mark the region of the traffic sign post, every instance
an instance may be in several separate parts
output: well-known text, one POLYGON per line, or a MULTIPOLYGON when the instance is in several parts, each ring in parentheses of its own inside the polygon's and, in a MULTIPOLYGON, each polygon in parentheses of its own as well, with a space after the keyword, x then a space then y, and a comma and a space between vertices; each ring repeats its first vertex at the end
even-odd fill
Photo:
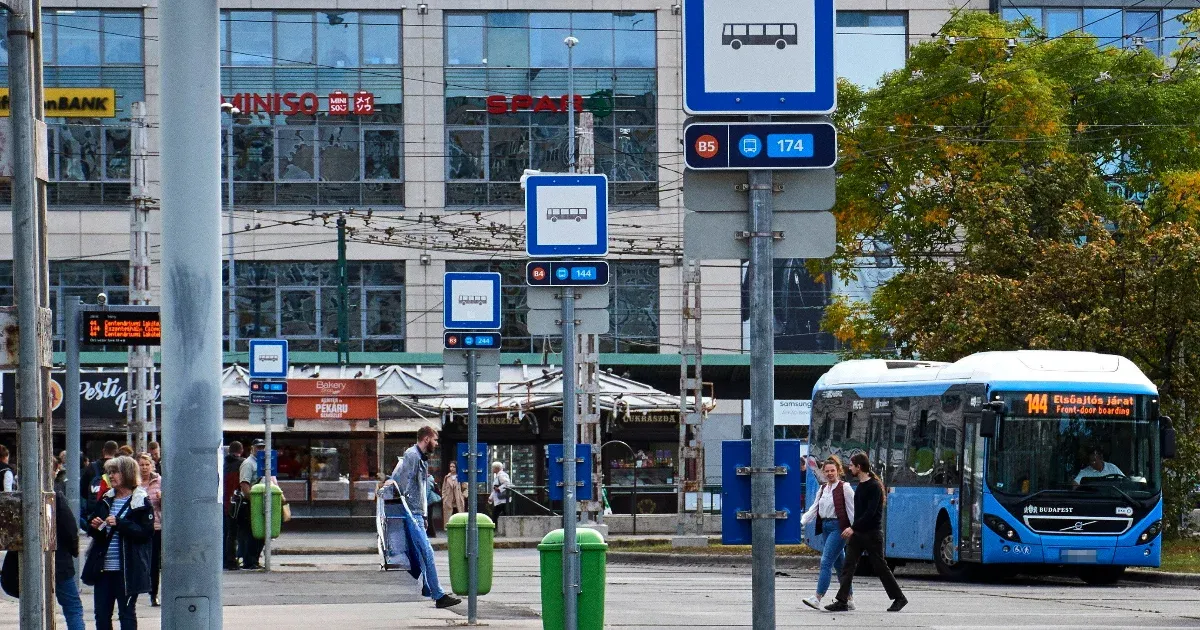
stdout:
MULTIPOLYGON (((836 159, 836 138, 822 122, 772 126, 770 115, 795 116, 832 113, 837 103, 834 67, 834 1, 782 2, 775 0, 682 0, 683 108, 688 113, 702 115, 749 115, 748 124, 699 124, 687 128, 685 190, 710 174, 695 169, 737 169, 747 171, 745 190, 748 216, 728 211, 734 204, 719 206, 700 198, 692 206, 685 197, 685 236, 691 236, 684 249, 696 252, 696 240, 713 241, 711 234, 727 230, 731 237, 747 243, 750 315, 751 374, 750 510, 742 516, 751 522, 752 556, 752 628, 760 630, 775 628, 775 566, 774 545, 776 522, 774 476, 774 320, 773 263, 776 239, 787 239, 787 233, 799 228, 802 258, 832 250, 833 238, 827 218, 818 234, 829 246, 805 238, 803 223, 782 230, 775 220, 775 170, 831 167, 836 159), (717 216, 696 210, 725 211, 717 216)), ((831 172, 824 187, 801 191, 806 196, 832 199, 835 180, 831 172)), ((705 248, 700 257, 711 258, 716 248, 705 248)), ((741 247, 719 253, 742 253, 741 247)), ((782 246, 779 253, 798 253, 782 246)))
POLYGON ((836 90, 833 58, 834 0, 817 0, 813 2, 781 2, 777 0, 741 0, 734 2, 711 0, 683 0, 683 105, 686 112, 694 114, 822 114, 835 110, 836 90))
POLYGON ((564 175, 537 174, 526 177, 526 204, 527 254, 534 258, 567 256, 602 257, 608 254, 608 179, 604 174, 564 175))
POLYGON ((528 286, 604 286, 609 283, 610 273, 609 264, 605 261, 583 261, 558 260, 554 261, 532 261, 527 264, 527 271, 526 278, 528 286))
POLYGON ((474 625, 477 620, 478 574, 478 538, 477 507, 478 441, 477 386, 479 380, 499 381, 499 362, 502 339, 499 333, 478 331, 501 329, 501 276, 497 273, 446 273, 444 279, 444 328, 443 383, 466 381, 467 386, 468 412, 467 476, 468 495, 467 553, 468 565, 468 623, 474 625))
POLYGON ((835 127, 829 122, 806 123, 710 123, 692 124, 685 127, 685 165, 692 169, 731 169, 738 170, 761 169, 827 169, 834 166, 837 156, 835 127))
MULTIPOLYGON (((261 406, 264 417, 264 439, 266 452, 272 452, 272 410, 276 405, 287 405, 287 382, 272 382, 265 379, 286 379, 289 370, 288 345, 287 340, 271 340, 251 339, 249 343, 250 402, 252 406, 261 406)), ((273 472, 261 467, 264 489, 264 522, 266 526, 263 550, 265 571, 271 571, 271 520, 273 472)))

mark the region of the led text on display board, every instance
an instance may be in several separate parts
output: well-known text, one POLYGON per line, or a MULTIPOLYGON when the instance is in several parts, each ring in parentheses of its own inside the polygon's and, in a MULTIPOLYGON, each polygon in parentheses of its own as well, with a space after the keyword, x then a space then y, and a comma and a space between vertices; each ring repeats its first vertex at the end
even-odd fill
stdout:
POLYGON ((1137 413, 1137 396, 1128 394, 1031 392, 1014 396, 1014 414, 1020 416, 1041 416, 1048 417, 1071 416, 1094 418, 1133 418, 1137 413))
POLYGON ((158 313, 146 312, 85 312, 84 317, 84 344, 113 345, 158 346, 161 342, 161 325, 158 313))

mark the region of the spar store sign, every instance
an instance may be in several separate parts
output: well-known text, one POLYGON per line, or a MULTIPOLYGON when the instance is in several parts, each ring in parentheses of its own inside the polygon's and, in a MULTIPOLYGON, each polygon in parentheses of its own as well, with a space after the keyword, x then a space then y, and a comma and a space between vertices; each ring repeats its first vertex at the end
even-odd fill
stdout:
POLYGON ((608 117, 613 112, 613 94, 611 90, 602 90, 589 95, 576 94, 573 99, 569 95, 555 96, 544 95, 539 97, 531 95, 490 95, 485 100, 488 114, 499 114, 514 113, 523 111, 561 113, 567 112, 569 104, 573 102, 574 110, 578 113, 588 111, 600 118, 608 117))
POLYGON ((288 391, 287 418, 295 420, 373 420, 378 418, 378 405, 377 384, 374 379, 306 379, 287 379, 288 391))
MULTIPOLYGON (((274 115, 294 115, 299 114, 314 115, 319 113, 321 98, 314 92, 288 92, 286 93, 239 93, 230 97, 222 96, 222 102, 231 104, 243 113, 260 113, 274 115)), ((329 93, 325 98, 327 105, 326 111, 331 115, 369 115, 375 113, 375 97, 371 92, 361 91, 350 94, 339 90, 329 93)))

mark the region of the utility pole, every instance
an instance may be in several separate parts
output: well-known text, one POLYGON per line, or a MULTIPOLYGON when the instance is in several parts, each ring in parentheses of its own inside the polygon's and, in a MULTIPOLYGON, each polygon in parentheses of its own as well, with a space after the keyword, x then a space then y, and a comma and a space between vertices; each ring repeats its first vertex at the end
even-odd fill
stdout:
POLYGON ((29 0, 16 0, 8 4, 10 115, 13 148, 12 205, 14 300, 17 306, 19 331, 16 402, 20 436, 20 479, 23 547, 20 553, 20 625, 23 630, 41 630, 54 621, 47 607, 45 547, 42 525, 44 519, 43 485, 47 471, 44 466, 42 433, 47 399, 44 389, 47 350, 43 336, 47 334, 42 309, 47 271, 42 269, 44 257, 41 212, 38 195, 37 166, 39 155, 37 148, 37 112, 35 103, 42 95, 35 93, 34 48, 37 44, 33 3, 29 0))
MULTIPOLYGON (((773 205, 772 172, 768 170, 749 170, 749 210, 750 218, 749 251, 751 365, 750 372, 751 394, 751 473, 752 583, 753 629, 758 630, 775 629, 775 503, 774 404, 773 265, 774 248, 772 226, 773 205)), ((760 122, 768 117, 754 116, 751 121, 760 122)))
MULTIPOLYGON (((577 626, 577 611, 579 579, 579 551, 576 538, 577 513, 576 448, 577 368, 575 354, 575 290, 563 290, 561 302, 563 359, 562 371, 563 377, 563 509, 564 531, 563 566, 564 611, 565 630, 575 630, 577 626)), ((568 127, 569 171, 576 174, 575 121, 573 62, 573 49, 579 40, 572 35, 564 39, 568 52, 568 127)))
MULTIPOLYGON (((131 155, 131 183, 132 203, 130 220, 131 234, 129 290, 129 303, 135 305, 149 305, 151 300, 149 276, 150 276, 149 217, 151 202, 147 180, 147 166, 146 107, 144 102, 136 102, 132 104, 131 129, 132 148, 131 155)), ((132 418, 131 429, 136 440, 136 452, 147 452, 149 426, 147 405, 153 405, 149 373, 153 371, 153 357, 148 346, 134 346, 128 352, 127 390, 129 401, 127 405, 127 421, 132 418)))
POLYGON ((339 213, 337 221, 337 240, 338 254, 337 263, 338 285, 338 363, 345 366, 348 362, 348 312, 349 308, 348 301, 348 277, 346 250, 346 227, 347 223, 344 213, 339 213))
POLYGON ((234 206, 234 167, 235 163, 234 134, 235 116, 240 113, 239 109, 228 103, 222 103, 221 110, 229 114, 229 131, 226 137, 227 149, 226 153, 227 207, 227 269, 229 293, 228 306, 228 353, 236 353, 237 325, 237 316, 236 293, 237 281, 236 276, 234 206))
POLYGON ((221 194, 220 99, 219 9, 217 0, 190 0, 186 2, 164 2, 160 7, 161 40, 170 43, 161 50, 162 98, 162 271, 163 281, 162 342, 164 450, 164 520, 171 524, 163 530, 162 627, 166 630, 218 630, 222 627, 221 546, 214 543, 222 528, 221 502, 215 483, 219 477, 218 458, 222 444, 222 351, 221 194))
POLYGON ((700 435, 701 425, 704 418, 702 371, 703 349, 701 337, 701 280, 700 261, 688 260, 683 263, 681 336, 679 457, 677 465, 677 508, 678 514, 677 535, 685 535, 686 495, 689 485, 687 478, 687 461, 693 460, 697 478, 692 482, 697 496, 696 515, 696 534, 703 534, 703 492, 705 475, 703 459, 703 446, 700 435), (687 403, 689 395, 693 400, 692 406, 687 403))
MULTIPOLYGON (((601 443, 599 396, 599 334, 581 334, 576 336, 578 371, 580 382, 578 401, 578 419, 580 426, 580 442, 592 444, 592 452, 596 454, 590 474, 593 479, 593 495, 582 498, 580 507, 585 516, 585 521, 603 522, 602 472, 603 458, 599 456, 601 443)), ((593 174, 595 165, 594 118, 593 112, 585 111, 579 114, 577 161, 576 173, 593 174)), ((575 109, 573 95, 570 108, 575 109)))

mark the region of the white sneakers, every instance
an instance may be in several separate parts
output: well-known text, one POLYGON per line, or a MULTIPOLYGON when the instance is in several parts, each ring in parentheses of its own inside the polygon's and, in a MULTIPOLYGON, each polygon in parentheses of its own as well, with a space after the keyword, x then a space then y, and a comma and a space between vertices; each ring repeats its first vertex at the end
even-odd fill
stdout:
MULTIPOLYGON (((805 605, 815 610, 821 610, 821 598, 814 596, 802 600, 805 605)), ((856 609, 853 600, 849 600, 847 603, 847 608, 850 612, 856 609)))

